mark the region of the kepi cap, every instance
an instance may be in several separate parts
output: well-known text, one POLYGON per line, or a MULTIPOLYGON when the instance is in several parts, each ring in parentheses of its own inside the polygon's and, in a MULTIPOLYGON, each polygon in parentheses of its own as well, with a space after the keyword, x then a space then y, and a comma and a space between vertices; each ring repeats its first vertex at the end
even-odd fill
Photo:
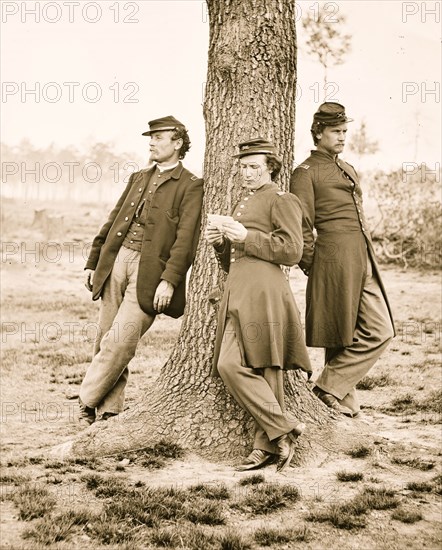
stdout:
POLYGON ((345 111, 345 107, 339 103, 331 102, 326 102, 321 104, 318 109, 314 115, 313 121, 313 125, 320 124, 326 126, 335 126, 340 124, 350 122, 354 120, 347 117, 345 111))
POLYGON ((149 136, 154 132, 159 131, 174 130, 177 128, 181 128, 185 130, 185 125, 174 117, 170 115, 164 117, 149 121, 149 130, 143 133, 142 135, 149 136))
POLYGON ((272 142, 260 137, 257 137, 241 143, 238 146, 240 152, 232 156, 239 158, 249 155, 256 154, 270 154, 277 155, 276 149, 272 142))

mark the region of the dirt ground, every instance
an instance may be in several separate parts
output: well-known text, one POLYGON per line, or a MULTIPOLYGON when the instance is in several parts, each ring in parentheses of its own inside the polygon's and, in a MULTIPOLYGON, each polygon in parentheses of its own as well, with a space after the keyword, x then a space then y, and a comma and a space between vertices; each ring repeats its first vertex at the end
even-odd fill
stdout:
MULTIPOLYGON (((395 315, 397 336, 370 375, 360 393, 363 410, 362 419, 342 421, 358 430, 369 430, 375 441, 365 456, 357 458, 344 454, 331 453, 315 463, 277 475, 273 465, 262 470, 266 482, 291 484, 299 489, 301 497, 294 505, 264 516, 229 516, 227 524, 245 535, 264 525, 280 526, 291 522, 309 529, 309 537, 301 542, 273 543, 274 548, 339 549, 436 549, 442 546, 442 515, 440 483, 442 450, 440 341, 441 277, 439 272, 406 271, 397 267, 383 266, 383 277, 395 315), (402 509, 420 514, 421 519, 408 523, 393 518, 391 509, 371 510, 364 529, 340 529, 327 522, 307 521, 308 515, 351 498, 363 488, 373 486, 393 490, 402 509), (338 481, 337 472, 362 473, 360 481, 338 481)), ((43 547, 69 549, 124 548, 118 545, 102 545, 81 530, 68 540, 40 546, 34 540, 24 539, 23 534, 36 520, 21 520, 13 496, 19 489, 21 476, 37 486, 48 487, 57 500, 57 509, 74 508, 92 500, 80 477, 89 471, 86 464, 64 469, 47 455, 48 447, 67 441, 78 432, 76 397, 81 379, 89 360, 98 306, 83 287, 83 266, 88 241, 104 218, 107 209, 85 206, 54 205, 54 213, 64 216, 64 245, 45 240, 44 228, 31 227, 36 206, 9 201, 4 205, 1 289, 2 326, 1 443, 2 454, 0 547, 18 549, 43 547), (43 461, 25 459, 43 454, 43 461)), ((239 481, 251 474, 238 472, 229 464, 211 463, 188 451, 182 458, 167 461, 163 468, 151 469, 123 459, 105 459, 99 469, 131 483, 142 482, 151 487, 185 488, 199 483, 212 484, 223 483, 233 491, 239 491, 239 481)), ((127 397, 128 406, 135 404, 165 362, 181 322, 160 316, 142 342, 132 365, 127 397)), ((304 308, 305 278, 299 269, 292 269, 291 282, 300 310, 304 308)), ((322 350, 310 350, 316 374, 321 368, 322 350)), ((249 548, 266 548, 256 543, 249 548)))

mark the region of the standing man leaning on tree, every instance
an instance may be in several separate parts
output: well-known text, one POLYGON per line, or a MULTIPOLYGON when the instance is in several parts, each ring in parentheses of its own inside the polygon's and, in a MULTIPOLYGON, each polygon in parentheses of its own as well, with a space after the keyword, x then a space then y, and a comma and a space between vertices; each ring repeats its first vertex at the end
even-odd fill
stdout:
POLYGON ((299 265, 308 277, 306 301, 306 339, 308 347, 325 347, 325 367, 316 382, 313 392, 329 407, 348 416, 355 416, 360 412, 355 386, 369 371, 385 349, 394 335, 394 326, 386 294, 380 276, 362 206, 362 193, 357 174, 352 166, 338 158, 344 147, 348 123, 352 120, 346 117, 345 108, 338 103, 326 102, 321 105, 314 116, 311 132, 316 149, 311 152, 311 156, 298 166, 292 175, 290 190, 300 199, 303 209, 303 225, 304 251, 299 265), (314 228, 318 233, 315 241, 314 228))
POLYGON ((128 365, 143 334, 149 329, 159 312, 175 318, 180 317, 184 312, 186 274, 193 260, 198 239, 203 190, 202 181, 183 167, 181 161, 191 146, 186 127, 172 115, 149 121, 149 130, 142 134, 150 137, 150 159, 155 166, 133 173, 125 190, 93 242, 91 252, 86 264, 86 286, 92 293, 93 301, 101 297, 98 334, 95 343, 94 356, 81 385, 79 398, 80 410, 79 420, 90 425, 97 419, 104 420, 123 411, 124 393, 129 373, 128 365))
POLYGON ((214 354, 214 375, 219 375, 239 405, 255 419, 255 432, 253 450, 238 469, 243 470, 257 469, 277 459, 277 470, 282 471, 289 465, 295 450, 294 440, 303 432, 305 424, 286 414, 284 399, 283 370, 300 369, 310 374, 311 369, 298 310, 287 279, 280 266, 294 266, 302 255, 302 210, 298 199, 289 193, 282 192, 274 182, 281 169, 281 162, 272 143, 262 138, 256 138, 239 144, 238 157, 245 191, 242 198, 234 209, 231 220, 226 221, 221 228, 208 224, 205 237, 214 247, 216 255, 222 267, 228 274, 219 313, 214 354))

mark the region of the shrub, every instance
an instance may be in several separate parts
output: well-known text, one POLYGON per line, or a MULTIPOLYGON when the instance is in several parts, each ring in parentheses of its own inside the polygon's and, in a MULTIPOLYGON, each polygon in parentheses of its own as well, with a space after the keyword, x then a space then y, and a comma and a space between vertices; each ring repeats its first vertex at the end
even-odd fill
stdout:
POLYGON ((440 267, 441 261, 441 214, 442 214, 439 188, 440 174, 432 174, 424 168, 414 174, 404 173, 402 169, 388 173, 378 171, 369 175, 370 187, 368 195, 376 201, 380 220, 374 228, 372 234, 378 256, 382 260, 389 263, 396 263, 405 267, 409 265, 415 267, 431 268, 440 267))

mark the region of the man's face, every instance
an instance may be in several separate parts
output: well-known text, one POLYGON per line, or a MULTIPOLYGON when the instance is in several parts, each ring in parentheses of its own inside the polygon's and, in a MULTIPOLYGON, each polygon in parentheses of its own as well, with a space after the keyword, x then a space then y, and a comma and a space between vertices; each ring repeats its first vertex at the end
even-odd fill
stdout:
POLYGON ((253 190, 258 189, 265 184, 270 183, 271 179, 266 160, 266 155, 262 154, 252 154, 244 157, 240 159, 240 165, 241 173, 245 186, 249 189, 253 190))
POLYGON ((150 150, 150 160, 155 161, 160 164, 165 163, 173 163, 177 161, 179 157, 179 150, 182 144, 182 140, 180 139, 174 141, 171 139, 174 131, 166 130, 164 131, 159 131, 151 133, 149 146, 150 150))
POLYGON ((346 135, 347 131, 347 125, 348 124, 344 123, 336 126, 327 126, 322 130, 321 134, 316 134, 319 141, 317 145, 317 150, 322 151, 328 153, 332 155, 337 155, 342 152, 344 148, 346 135))

